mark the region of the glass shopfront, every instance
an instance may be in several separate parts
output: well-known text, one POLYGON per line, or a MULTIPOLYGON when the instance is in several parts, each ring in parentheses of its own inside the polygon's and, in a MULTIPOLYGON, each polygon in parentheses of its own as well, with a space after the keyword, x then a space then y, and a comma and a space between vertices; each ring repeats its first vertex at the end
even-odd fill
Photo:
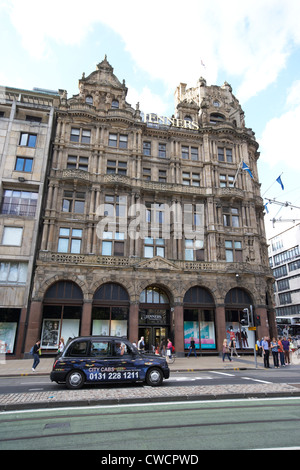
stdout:
POLYGON ((18 327, 20 317, 21 309, 7 308, 1 308, 0 311, 0 358, 4 357, 7 354, 14 354, 15 347, 18 327))
POLYGON ((54 283, 47 291, 44 298, 41 338, 41 347, 44 352, 48 351, 53 352, 58 349, 60 338, 64 339, 65 345, 69 339, 79 336, 82 311, 83 297, 81 289, 75 283, 68 281, 54 283))
POLYGON ((152 286, 145 289, 140 296, 139 319, 139 338, 144 335, 145 347, 146 351, 153 351, 161 348, 162 344, 166 341, 170 334, 170 317, 171 315, 168 297, 164 291, 158 287, 152 287, 152 286))
POLYGON ((225 303, 226 335, 228 342, 235 338, 236 344, 236 348, 241 350, 246 349, 253 349, 255 346, 255 332, 249 329, 250 325, 248 322, 247 314, 245 314, 244 309, 250 309, 250 307, 253 303, 251 298, 247 292, 239 288, 231 289, 226 296, 225 303))
POLYGON ((129 298, 126 290, 120 285, 112 283, 108 283, 101 286, 96 292, 93 299, 92 320, 92 335, 117 336, 123 336, 128 337, 129 317, 129 298))
POLYGON ((215 315, 214 302, 212 297, 206 289, 197 286, 192 288, 185 294, 184 301, 184 345, 185 349, 189 348, 192 339, 195 341, 196 349, 204 351, 212 350, 216 350, 215 319, 215 315))

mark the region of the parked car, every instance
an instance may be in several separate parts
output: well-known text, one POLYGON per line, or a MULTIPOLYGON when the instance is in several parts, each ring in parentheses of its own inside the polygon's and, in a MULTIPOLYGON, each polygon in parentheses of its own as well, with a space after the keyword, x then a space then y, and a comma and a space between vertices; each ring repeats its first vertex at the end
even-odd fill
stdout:
POLYGON ((55 360, 52 371, 50 375, 51 381, 65 384, 70 389, 79 389, 86 383, 113 383, 136 382, 145 382, 151 386, 158 386, 162 384, 163 379, 169 378, 170 372, 168 365, 165 358, 154 354, 144 353, 140 351, 125 338, 102 336, 87 336, 76 338, 70 341, 63 352, 55 360))

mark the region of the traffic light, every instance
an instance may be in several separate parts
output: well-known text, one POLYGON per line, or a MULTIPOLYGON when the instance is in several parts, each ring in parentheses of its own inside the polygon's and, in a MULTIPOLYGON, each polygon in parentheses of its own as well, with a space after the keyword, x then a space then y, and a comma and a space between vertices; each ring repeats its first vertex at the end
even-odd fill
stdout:
POLYGON ((240 315, 240 324, 244 326, 248 326, 249 324, 249 314, 248 309, 244 309, 242 313, 240 315))
POLYGON ((254 319, 255 326, 261 326, 261 320, 260 315, 256 315, 255 314, 254 319))

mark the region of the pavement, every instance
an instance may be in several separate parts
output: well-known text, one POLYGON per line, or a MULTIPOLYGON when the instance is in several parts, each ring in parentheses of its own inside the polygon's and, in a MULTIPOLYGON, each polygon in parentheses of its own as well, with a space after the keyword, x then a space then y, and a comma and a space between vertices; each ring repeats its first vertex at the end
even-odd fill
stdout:
MULTIPOLYGON (((171 376, 175 372, 217 371, 225 373, 236 370, 251 370, 255 369, 263 371, 261 382, 246 381, 242 385, 230 383, 215 386, 213 379, 210 385, 190 385, 166 386, 166 380, 161 387, 154 387, 138 384, 115 384, 91 386, 87 386, 80 390, 68 390, 64 385, 52 392, 39 390, 23 393, 0 394, 0 411, 78 406, 111 405, 135 403, 143 403, 173 401, 230 399, 247 398, 283 397, 285 396, 300 397, 300 386, 285 384, 278 384, 269 382, 268 377, 269 369, 264 369, 262 359, 258 355, 256 364, 253 356, 234 357, 231 363, 226 359, 224 363, 219 356, 203 356, 195 358, 196 357, 178 357, 173 364, 170 364, 171 376)), ((0 380, 4 377, 22 377, 33 376, 48 377, 55 359, 41 357, 41 361, 35 372, 31 370, 33 359, 10 360, 0 359, 0 380)), ((294 360, 290 366, 292 368, 300 364, 294 360)))

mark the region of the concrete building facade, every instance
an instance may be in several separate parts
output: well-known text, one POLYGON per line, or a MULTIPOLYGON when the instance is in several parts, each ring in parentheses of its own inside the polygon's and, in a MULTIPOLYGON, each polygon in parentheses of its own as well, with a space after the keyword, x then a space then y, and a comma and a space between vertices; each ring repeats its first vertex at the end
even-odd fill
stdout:
POLYGON ((28 308, 32 285, 31 281, 35 263, 36 248, 38 241, 43 200, 45 178, 47 170, 55 114, 54 110, 59 101, 58 93, 42 90, 31 91, 5 87, 1 87, 0 92, 0 252, 0 330, 1 352, 11 356, 19 356, 22 352, 28 317, 28 308))

